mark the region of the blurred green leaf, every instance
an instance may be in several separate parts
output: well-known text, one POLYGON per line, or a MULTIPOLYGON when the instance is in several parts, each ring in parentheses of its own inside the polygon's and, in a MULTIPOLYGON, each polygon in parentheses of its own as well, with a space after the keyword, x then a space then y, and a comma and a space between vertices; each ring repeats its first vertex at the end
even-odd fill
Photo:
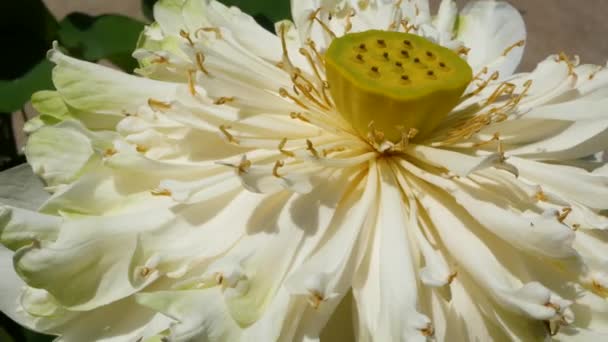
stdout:
POLYGON ((9 113, 21 109, 23 105, 27 102, 32 94, 37 91, 45 89, 52 89, 53 87, 51 75, 53 64, 47 60, 43 60, 23 76, 15 80, 9 81, 0 81, 0 112, 9 113))
POLYGON ((14 340, 4 329, 0 327, 0 341, 13 342, 14 340))
POLYGON ((141 3, 142 11, 144 15, 148 20, 153 21, 154 21, 153 10, 154 4, 158 1, 156 0, 142 0, 141 3))
MULTIPOLYGON (((219 0, 227 6, 237 6, 243 11, 254 17, 258 23, 269 31, 274 32, 274 23, 281 20, 291 18, 290 5, 290 0, 259 0, 255 1, 251 0, 219 0)), ((153 6, 159 0, 142 0, 142 9, 145 16, 152 21, 154 21, 153 14, 153 6)))
POLYGON ((49 342, 53 341, 56 337, 57 336, 52 336, 39 334, 28 330, 26 330, 24 335, 25 335, 26 342, 49 342))
POLYGON ((0 80, 10 80, 20 78, 43 59, 52 41, 56 38, 57 22, 41 0, 21 0, 17 1, 1 0, 0 5, 0 35, 4 49, 0 57, 0 80))
POLYGON ((291 18, 290 7, 290 0, 267 0, 263 1, 241 0, 221 0, 221 2, 229 6, 237 6, 243 11, 255 17, 260 22, 262 18, 266 18, 274 23, 281 20, 291 18))
POLYGON ((124 70, 131 72, 137 65, 136 61, 131 57, 140 34, 144 27, 144 23, 128 17, 116 15, 105 15, 94 17, 80 13, 72 13, 62 20, 58 33, 61 45, 69 50, 72 55, 91 61, 97 61, 101 59, 107 59, 124 70))

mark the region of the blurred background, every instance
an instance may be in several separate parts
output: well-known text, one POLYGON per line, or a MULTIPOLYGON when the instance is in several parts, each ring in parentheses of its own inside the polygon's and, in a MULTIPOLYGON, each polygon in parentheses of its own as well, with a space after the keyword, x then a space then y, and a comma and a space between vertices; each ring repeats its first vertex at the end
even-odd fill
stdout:
MULTIPOLYGON (((52 65, 44 59, 52 41, 56 40, 73 56, 90 61, 110 63, 128 72, 136 66, 130 55, 144 24, 151 22, 154 0, 0 0, 0 41, 3 51, 0 55, 0 171, 24 162, 22 150, 26 137, 22 130, 24 121, 36 114, 28 103, 29 96, 37 90, 52 89, 50 78, 52 65)), ((530 71, 540 61, 550 54, 562 51, 570 55, 580 55, 582 63, 606 64, 608 57, 608 21, 604 18, 608 12, 608 0, 508 0, 523 14, 528 30, 528 40, 523 62, 519 71, 530 71)), ((272 28, 272 22, 289 17, 289 0, 220 0, 228 5, 236 5, 253 16, 268 28, 272 28)), ((49 337, 38 335, 20 328, 4 316, 0 314, 0 342, 51 341, 49 337)), ((441 0, 430 0, 433 9, 437 8, 441 0)), ((461 9, 468 0, 456 0, 461 9)))

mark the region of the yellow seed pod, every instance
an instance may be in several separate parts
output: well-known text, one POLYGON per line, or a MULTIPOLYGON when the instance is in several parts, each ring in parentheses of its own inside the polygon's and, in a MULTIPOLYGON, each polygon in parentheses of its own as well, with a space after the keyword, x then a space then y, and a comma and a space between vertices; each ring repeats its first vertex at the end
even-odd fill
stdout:
POLYGON ((454 52, 416 35, 398 32, 372 30, 363 32, 350 34, 334 39, 325 56, 327 75, 332 97, 341 115, 348 120, 359 133, 366 137, 372 123, 376 130, 381 131, 387 139, 395 143, 401 140, 403 132, 413 129, 418 131, 417 139, 423 138, 433 131, 456 105, 473 77, 471 67, 454 52))

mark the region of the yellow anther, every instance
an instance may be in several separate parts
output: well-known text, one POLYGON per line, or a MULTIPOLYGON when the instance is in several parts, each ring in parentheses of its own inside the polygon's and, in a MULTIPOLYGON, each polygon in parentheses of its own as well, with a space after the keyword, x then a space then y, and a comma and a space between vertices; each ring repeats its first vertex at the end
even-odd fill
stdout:
POLYGON ((209 73, 205 66, 204 67, 205 58, 204 54, 200 52, 199 51, 196 55, 196 59, 197 65, 200 71, 202 71, 205 75, 209 75, 209 73))
POLYGON ((279 144, 278 146, 278 150, 283 154, 289 157, 295 157, 295 154, 292 152, 284 149, 287 143, 287 138, 283 138, 279 144))
POLYGON ((319 154, 317 150, 315 148, 312 142, 313 141, 311 141, 307 139, 306 142, 307 146, 306 150, 310 152, 315 158, 319 158, 319 154))
POLYGON ((597 74, 598 73, 604 69, 604 66, 597 66, 595 70, 588 76, 588 80, 593 80, 597 74))
POLYGON ((163 56, 158 55, 156 54, 154 59, 152 60, 151 61, 152 64, 165 64, 169 62, 167 58, 163 56))
POLYGON ((524 47, 525 45, 525 40, 521 40, 517 42, 508 47, 504 50, 502 55, 505 56, 506 56, 514 49, 518 47, 524 47))
POLYGON ((580 229, 581 225, 576 223, 574 224, 572 224, 572 230, 576 232, 577 231, 580 229))
POLYGON ((155 189, 149 192, 154 196, 164 196, 168 197, 172 196, 172 194, 170 190, 166 189, 162 189, 158 188, 160 189, 155 189))
POLYGON ((459 272, 455 271, 449 275, 448 278, 448 285, 451 285, 456 278, 457 278, 458 274, 458 273, 459 272))
POLYGON ((356 10, 353 8, 351 8, 351 10, 350 14, 346 16, 345 33, 347 33, 351 31, 352 29, 352 16, 353 18, 356 14, 356 10))
POLYGON ((539 187, 539 188, 535 194, 534 199, 539 202, 544 202, 548 201, 548 199, 546 195, 542 189, 542 188, 539 187))
POLYGON ((301 107, 308 110, 308 109, 311 109, 301 101, 301 100, 294 96, 289 93, 286 89, 282 88, 280 88, 279 91, 279 95, 284 98, 288 98, 301 107))
POLYGON ((467 55, 468 55, 471 49, 467 47, 460 47, 456 52, 457 54, 466 56, 467 55))
POLYGON ((483 69, 476 74, 473 78, 473 80, 482 80, 482 77, 480 76, 487 74, 489 71, 488 67, 484 67, 483 69))
POLYGON ((566 63, 567 66, 569 71, 569 76, 576 76, 575 69, 576 65, 574 63, 564 52, 560 52, 556 60, 556 62, 562 62, 566 63))
POLYGON ((568 216, 569 216, 572 211, 572 208, 568 207, 567 208, 563 208, 561 212, 557 215, 557 218, 560 223, 563 223, 568 216))
POLYGON ((145 278, 146 277, 150 275, 152 271, 149 267, 142 267, 140 271, 140 276, 145 278))
POLYGON ((408 33, 412 31, 417 31, 418 29, 418 27, 416 25, 412 24, 411 26, 408 20, 401 20, 400 23, 405 33, 408 33))
POLYGON ((221 97, 217 99, 213 102, 216 105, 222 105, 236 101, 234 97, 221 97))
POLYGON ((231 128, 231 126, 221 125, 219 127, 220 130, 224 135, 230 143, 237 144, 238 146, 239 141, 227 130, 231 128))
POLYGON ((369 122, 373 120, 378 130, 384 132, 386 140, 397 144, 402 138, 402 134, 395 127, 416 127, 419 131, 417 138, 424 138, 434 130, 458 103, 462 94, 472 79, 472 71, 468 64, 452 51, 431 42, 419 36, 398 32, 371 30, 363 32, 348 34, 334 40, 328 49, 325 58, 326 72, 333 101, 340 114, 363 136, 367 135, 369 122))
POLYGON ((594 292, 604 297, 608 297, 608 289, 601 284, 601 283, 594 279, 593 281, 592 279, 592 287, 594 292))
POLYGON ((136 145, 136 151, 140 153, 145 153, 150 149, 146 146, 142 145, 137 144, 139 145, 136 145))
POLYGON ((219 272, 215 274, 215 280, 218 285, 223 285, 224 281, 224 275, 221 273, 219 272))
POLYGON ((323 157, 326 157, 330 154, 335 153, 342 152, 346 150, 346 148, 342 147, 332 147, 334 148, 323 149, 323 157))
POLYGON ((282 176, 278 173, 279 169, 285 166, 285 164, 283 160, 279 160, 275 162, 272 173, 274 177, 278 178, 282 178, 282 176))
POLYGON ((304 122, 309 123, 310 123, 310 120, 303 115, 305 114, 294 112, 290 113, 290 115, 291 119, 297 119, 304 122))
POLYGON ((308 302, 311 306, 313 309, 317 310, 320 306, 321 303, 325 301, 325 300, 324 296, 317 291, 312 291, 308 297, 308 302))
POLYGON ((420 330, 423 336, 428 337, 433 337, 435 333, 434 328, 432 325, 432 324, 429 323, 425 328, 420 330))
POLYGON ((179 33, 182 38, 186 39, 189 45, 193 46, 194 44, 191 38, 189 33, 184 30, 180 30, 180 32, 179 33))
POLYGON ((239 175, 243 174, 247 172, 251 166, 251 161, 247 160, 242 162, 238 165, 238 171, 239 175))
POLYGON ((195 34, 198 38, 198 34, 201 32, 207 32, 205 33, 211 32, 215 33, 216 40, 217 39, 222 39, 223 37, 220 28, 216 27, 203 27, 205 28, 200 28, 196 30, 195 34))
POLYGON ((188 83, 189 91, 192 96, 194 96, 197 94, 195 84, 195 75, 196 71, 194 70, 188 70, 188 83))
POLYGON ((316 21, 326 33, 328 33, 333 40, 337 37, 335 33, 327 26, 327 24, 318 18, 318 15, 322 8, 318 8, 318 9, 311 13, 309 17, 310 22, 311 21, 316 21))
POLYGON ((164 112, 167 111, 171 109, 171 104, 166 102, 161 101, 150 98, 149 100, 148 98, 148 106, 152 109, 156 111, 164 112))
POLYGON ((116 149, 112 148, 107 148, 103 153, 103 157, 105 157, 107 158, 112 156, 118 153, 118 151, 116 149))

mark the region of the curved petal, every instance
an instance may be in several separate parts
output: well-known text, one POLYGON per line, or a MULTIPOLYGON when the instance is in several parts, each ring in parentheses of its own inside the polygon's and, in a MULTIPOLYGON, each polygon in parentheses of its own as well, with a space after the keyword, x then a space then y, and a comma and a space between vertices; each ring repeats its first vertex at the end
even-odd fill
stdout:
POLYGON ((524 21, 518 10, 507 3, 502 1, 477 1, 468 3, 461 13, 460 23, 457 34, 457 39, 461 40, 470 50, 467 60, 476 73, 487 66, 491 74, 494 70, 500 73, 501 79, 509 76, 515 71, 523 56, 523 46, 516 46, 508 52, 509 48, 526 39, 526 31, 524 21))

